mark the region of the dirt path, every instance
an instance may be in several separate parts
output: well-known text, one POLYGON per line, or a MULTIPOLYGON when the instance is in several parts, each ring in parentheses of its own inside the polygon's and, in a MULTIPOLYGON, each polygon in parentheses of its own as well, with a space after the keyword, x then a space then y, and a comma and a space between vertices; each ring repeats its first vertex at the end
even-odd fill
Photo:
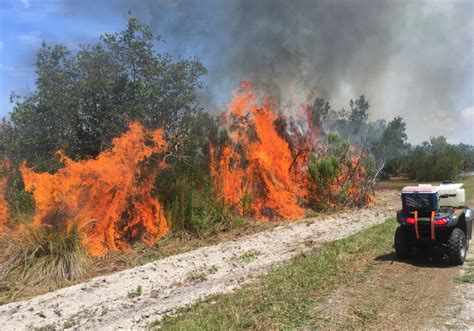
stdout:
MULTIPOLYGON (((466 283, 458 283, 448 299, 447 302, 448 309, 443 313, 439 314, 440 316, 439 321, 443 321, 443 323, 431 324, 433 328, 439 327, 441 325, 446 329, 465 329, 474 330, 474 284, 466 283)), ((472 240, 471 243, 471 247, 467 257, 467 259, 471 264, 474 260, 474 251, 472 248, 472 240)), ((459 270, 459 275, 462 275, 467 269, 473 267, 466 264, 459 270)))
POLYGON ((392 252, 386 255, 378 257, 374 268, 355 283, 348 287, 340 288, 332 297, 327 304, 319 309, 318 316, 323 316, 311 326, 326 329, 345 329, 349 328, 362 329, 398 329, 403 330, 429 328, 439 328, 446 321, 446 316, 437 313, 445 311, 446 304, 451 301, 451 297, 455 290, 454 280, 459 273, 459 268, 452 267, 437 255, 433 256, 418 255, 415 259, 404 262, 398 261, 392 252))
MULTIPOLYGON (((442 251, 435 250, 428 252, 418 252, 414 258, 403 262, 398 260, 393 252, 377 257, 375 265, 371 271, 363 276, 355 283, 337 290, 328 303, 318 309, 318 314, 320 318, 312 322, 307 329, 378 329, 382 330, 391 329, 403 330, 436 329, 474 329, 474 284, 460 284, 455 280, 463 271, 463 267, 452 267, 442 251)), ((474 256, 472 252, 468 258, 472 260, 474 256)))
POLYGON ((398 193, 394 191, 384 191, 379 193, 377 204, 370 208, 341 213, 337 215, 291 223, 255 235, 244 237, 234 241, 203 248, 150 263, 146 265, 110 275, 95 278, 87 282, 39 296, 27 301, 12 303, 0 307, 0 324, 8 329, 23 329, 27 327, 42 327, 63 328, 74 327, 100 329, 137 329, 145 327, 148 322, 155 320, 181 307, 195 302, 212 294, 229 291, 263 273, 276 264, 286 261, 303 251, 316 247, 327 241, 339 239, 392 217, 398 205, 398 193))

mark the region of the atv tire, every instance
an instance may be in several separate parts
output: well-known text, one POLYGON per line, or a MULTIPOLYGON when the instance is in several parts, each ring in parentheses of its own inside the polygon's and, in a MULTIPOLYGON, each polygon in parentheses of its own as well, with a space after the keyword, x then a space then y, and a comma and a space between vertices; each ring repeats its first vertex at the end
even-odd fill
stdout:
POLYGON ((466 236, 464 232, 459 228, 455 228, 451 233, 447 243, 448 254, 450 261, 453 265, 461 265, 464 263, 466 256, 468 246, 466 236))
POLYGON ((400 226, 396 229, 394 241, 395 243, 395 249, 397 257, 401 259, 405 259, 411 256, 412 250, 412 241, 410 237, 410 234, 409 229, 403 226, 400 226))

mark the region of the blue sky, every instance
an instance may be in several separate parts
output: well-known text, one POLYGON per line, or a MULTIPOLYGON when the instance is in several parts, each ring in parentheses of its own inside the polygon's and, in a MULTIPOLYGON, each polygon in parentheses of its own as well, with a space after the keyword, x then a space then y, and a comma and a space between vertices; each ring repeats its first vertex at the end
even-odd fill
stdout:
POLYGON ((10 92, 14 91, 21 95, 26 95, 35 89, 35 77, 34 70, 35 54, 44 40, 51 44, 58 43, 63 43, 76 50, 78 44, 92 42, 102 33, 111 30, 119 30, 123 25, 126 19, 125 15, 121 17, 110 17, 102 21, 94 17, 89 18, 85 15, 77 15, 65 12, 61 1, 44 0, 40 1, 30 0, 0 0, 0 115, 4 116, 12 109, 9 100, 10 92))
POLYGON ((0 0, 0 116, 6 116, 12 109, 9 98, 11 90, 26 96, 35 89, 34 57, 43 40, 50 44, 64 43, 73 51, 81 44, 95 42, 101 33, 119 31, 125 26, 129 8, 145 23, 149 24, 155 33, 161 34, 166 42, 159 47, 183 58, 197 55, 210 71, 204 82, 207 87, 202 94, 202 103, 212 108, 224 106, 240 80, 252 79, 260 83, 272 83, 284 92, 294 87, 299 93, 299 101, 303 101, 314 89, 321 96, 329 99, 335 108, 347 107, 349 99, 365 93, 371 105, 371 117, 389 120, 399 114, 407 121, 410 140, 416 143, 433 136, 444 135, 452 142, 465 142, 474 144, 474 86, 473 1, 463 0, 456 1, 360 0, 347 1, 307 0, 284 1, 280 0, 140 0, 0 0))

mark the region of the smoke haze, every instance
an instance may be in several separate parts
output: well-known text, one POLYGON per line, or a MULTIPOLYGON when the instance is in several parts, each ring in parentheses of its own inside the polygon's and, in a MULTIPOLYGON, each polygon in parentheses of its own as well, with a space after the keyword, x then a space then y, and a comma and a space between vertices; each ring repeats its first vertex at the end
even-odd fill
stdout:
POLYGON ((110 1, 99 5, 94 0, 59 2, 57 9, 68 15, 75 16, 87 15, 99 21, 113 15, 125 18, 129 9, 166 41, 161 48, 181 57, 198 56, 209 70, 200 104, 212 109, 221 108, 229 101, 231 92, 241 80, 253 80, 256 84, 269 86, 272 93, 286 102, 291 102, 295 105, 317 95, 329 100, 335 109, 348 107, 349 99, 365 94, 371 105, 371 119, 383 118, 389 120, 399 114, 406 120, 410 141, 417 143, 432 136, 445 135, 452 142, 465 142, 474 144, 474 68, 473 59, 474 3, 470 1, 378 1, 344 0, 332 1, 300 0, 293 1, 277 0, 150 0, 137 2, 125 0, 110 1))

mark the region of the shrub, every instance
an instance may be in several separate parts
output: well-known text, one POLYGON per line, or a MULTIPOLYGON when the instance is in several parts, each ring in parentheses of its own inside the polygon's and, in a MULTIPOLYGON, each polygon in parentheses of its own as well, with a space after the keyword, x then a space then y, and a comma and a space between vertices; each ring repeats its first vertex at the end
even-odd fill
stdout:
POLYGON ((319 160, 313 158, 308 165, 308 169, 311 176, 313 180, 317 183, 322 186, 326 186, 338 175, 340 164, 339 160, 335 156, 331 155, 327 155, 319 160))
POLYGON ((184 181, 182 185, 187 187, 177 194, 174 201, 168 205, 166 215, 170 228, 174 231, 185 231, 192 234, 200 236, 209 233, 214 233, 228 226, 237 219, 226 204, 223 199, 219 198, 209 183, 205 188, 197 189, 190 184, 184 181))
POLYGON ((41 224, 35 224, 29 223, 21 224, 13 231, 2 236, 0 241, 3 247, 4 256, 3 261, 0 265, 0 278, 4 280, 17 281, 28 284, 43 284, 77 279, 84 271, 88 261, 88 255, 82 243, 83 237, 83 229, 78 220, 74 220, 69 212, 63 207, 57 207, 41 219, 41 224))
POLYGON ((7 177, 7 182, 5 192, 5 198, 8 204, 9 216, 13 219, 17 220, 21 220, 27 218, 31 218, 35 211, 35 205, 33 197, 30 192, 25 191, 24 183, 20 173, 18 169, 15 169, 8 172, 7 177))
POLYGON ((363 150, 351 149, 351 145, 347 139, 343 140, 335 133, 330 133, 327 137, 326 148, 319 152, 312 155, 307 164, 310 182, 309 192, 305 202, 307 206, 317 210, 321 210, 340 205, 345 205, 358 206, 365 205, 369 200, 371 186, 375 166, 373 158, 363 150))

